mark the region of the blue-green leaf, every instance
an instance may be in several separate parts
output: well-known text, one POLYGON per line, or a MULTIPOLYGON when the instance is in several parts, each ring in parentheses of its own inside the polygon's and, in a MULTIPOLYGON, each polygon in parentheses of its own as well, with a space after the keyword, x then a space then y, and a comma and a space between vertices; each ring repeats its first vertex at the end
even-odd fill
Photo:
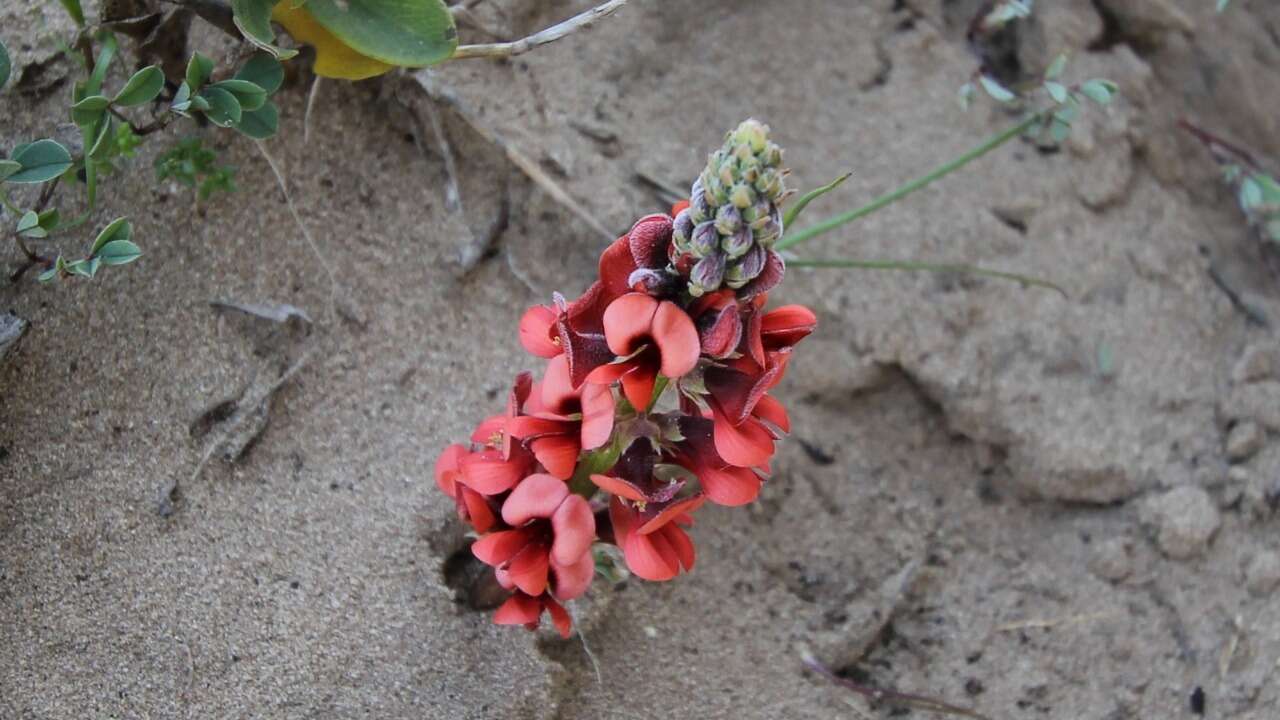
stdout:
POLYGON ((214 86, 209 86, 202 90, 199 97, 204 99, 208 104, 208 108, 205 112, 211 122, 222 127, 230 127, 240 122, 243 112, 240 104, 235 95, 224 89, 214 86))
POLYGON ((61 176, 72 164, 72 159, 65 147, 55 141, 48 139, 43 139, 18 148, 10 159, 22 166, 20 170, 8 176, 5 181, 10 183, 27 184, 42 183, 61 176))
POLYGON ((1009 103, 1016 99, 1015 94, 990 77, 984 74, 979 76, 979 80, 983 88, 990 97, 995 100, 1002 103, 1009 103))
POLYGON ((106 265, 121 265, 129 263, 139 258, 142 253, 137 245, 128 240, 114 240, 106 244, 95 256, 101 259, 102 263, 106 265))
POLYGON ((116 95, 113 102, 118 105, 125 107, 130 107, 144 104, 155 99, 164 88, 164 77, 163 72, 157 65, 151 65, 136 72, 116 95))
POLYGON ((250 58, 239 70, 235 75, 235 79, 251 82, 264 90, 268 95, 273 94, 281 87, 284 77, 283 67, 280 62, 270 55, 259 53, 250 58))
POLYGON ((202 88, 212 74, 214 67, 213 60, 196 51, 191 57, 187 67, 185 80, 193 92, 197 91, 202 88))
POLYGON ((278 129, 278 110, 273 102, 268 101, 259 109, 244 113, 239 123, 235 125, 236 129, 247 136, 255 139, 264 140, 274 136, 278 129))
POLYGON ((97 236, 90 250, 89 256, 97 256, 104 247, 110 242, 118 240, 129 240, 131 236, 131 225, 126 217, 120 217, 108 224, 97 236))
POLYGON ((266 102, 267 94, 264 89, 249 81, 238 79, 230 79, 215 83, 209 87, 229 91, 235 98, 243 111, 252 111, 261 108, 266 102))

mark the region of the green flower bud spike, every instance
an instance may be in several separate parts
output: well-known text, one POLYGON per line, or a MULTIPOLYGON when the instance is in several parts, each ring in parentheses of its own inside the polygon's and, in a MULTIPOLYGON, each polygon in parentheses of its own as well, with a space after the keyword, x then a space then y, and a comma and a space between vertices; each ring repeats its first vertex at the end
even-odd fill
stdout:
POLYGON ((700 261, 691 281, 690 293, 698 295, 717 290, 723 285, 738 289, 761 273, 767 253, 782 235, 783 223, 779 207, 789 195, 784 180, 789 171, 782 167, 783 155, 781 148, 769 139, 769 126, 750 118, 727 134, 721 148, 710 154, 706 165, 691 189, 691 205, 688 215, 680 219, 675 234, 676 249, 700 261))

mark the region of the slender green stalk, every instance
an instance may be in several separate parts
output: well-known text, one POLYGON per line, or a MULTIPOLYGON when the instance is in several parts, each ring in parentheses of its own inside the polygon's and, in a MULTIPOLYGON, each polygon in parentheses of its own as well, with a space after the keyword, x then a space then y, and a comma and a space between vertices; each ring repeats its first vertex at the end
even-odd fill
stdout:
POLYGON ((775 249, 784 249, 792 247, 863 217, 897 201, 910 194, 924 188, 1026 132, 1044 119, 1042 111, 1031 115, 1013 127, 993 136, 978 146, 921 177, 911 181, 877 198, 864 206, 831 218, 793 233, 788 233, 776 244, 775 249))
POLYGON ((911 261, 820 259, 803 258, 786 260, 788 267, 843 268, 864 269, 940 272, 950 272, 982 276, 1014 281, 1026 285, 1041 287, 1053 290, 1059 293, 1065 298, 1069 296, 1063 288, 1049 281, 1019 274, 999 271, 963 264, 934 263, 911 261))

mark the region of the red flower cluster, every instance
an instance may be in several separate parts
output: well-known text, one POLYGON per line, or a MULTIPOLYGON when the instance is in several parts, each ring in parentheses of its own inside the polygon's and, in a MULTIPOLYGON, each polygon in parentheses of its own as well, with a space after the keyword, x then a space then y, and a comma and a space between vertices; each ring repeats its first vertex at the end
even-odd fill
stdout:
MULTIPOLYGON (((458 513, 480 536, 471 549, 478 559, 494 568, 498 582, 513 593, 495 614, 495 622, 536 628, 545 609, 562 635, 568 636, 572 623, 562 604, 586 592, 595 571, 594 543, 616 543, 631 573, 649 580, 666 580, 693 568, 696 552, 686 529, 704 501, 735 507, 755 500, 768 473, 775 441, 790 428, 785 407, 768 393, 782 379, 794 346, 814 329, 817 320, 811 310, 793 305, 766 311, 766 292, 783 278, 782 259, 771 252, 760 276, 735 290, 726 287, 694 296, 689 291, 690 264, 673 243, 673 216, 650 214, 602 253, 597 281, 572 303, 557 295, 553 304, 529 308, 519 323, 522 346, 548 363, 539 382, 526 372, 516 378, 505 413, 482 421, 467 444, 448 446, 435 465, 437 486, 455 500, 458 513), (667 389, 675 388, 676 400, 663 402, 667 389)), ((672 210, 675 217, 687 208, 684 202, 672 210)))

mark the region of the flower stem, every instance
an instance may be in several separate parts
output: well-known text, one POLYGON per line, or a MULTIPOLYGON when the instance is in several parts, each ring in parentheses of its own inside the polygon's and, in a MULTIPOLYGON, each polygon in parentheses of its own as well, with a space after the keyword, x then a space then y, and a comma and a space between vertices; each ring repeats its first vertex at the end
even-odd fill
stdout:
POLYGON ((1015 281, 1025 285, 1036 286, 1054 290, 1065 298, 1070 297, 1063 288, 1049 281, 1019 274, 993 270, 965 264, 932 263, 913 261, 824 259, 799 258, 786 261, 789 267, 842 268, 941 272, 951 272, 996 278, 1015 281))
POLYGON ((925 175, 909 182, 875 199, 860 208, 838 215, 794 233, 789 233, 778 242, 775 248, 780 250, 792 247, 877 211, 923 188, 961 168, 1022 134, 1044 120, 1044 112, 1036 112, 1012 127, 991 137, 977 147, 942 165, 925 175))

